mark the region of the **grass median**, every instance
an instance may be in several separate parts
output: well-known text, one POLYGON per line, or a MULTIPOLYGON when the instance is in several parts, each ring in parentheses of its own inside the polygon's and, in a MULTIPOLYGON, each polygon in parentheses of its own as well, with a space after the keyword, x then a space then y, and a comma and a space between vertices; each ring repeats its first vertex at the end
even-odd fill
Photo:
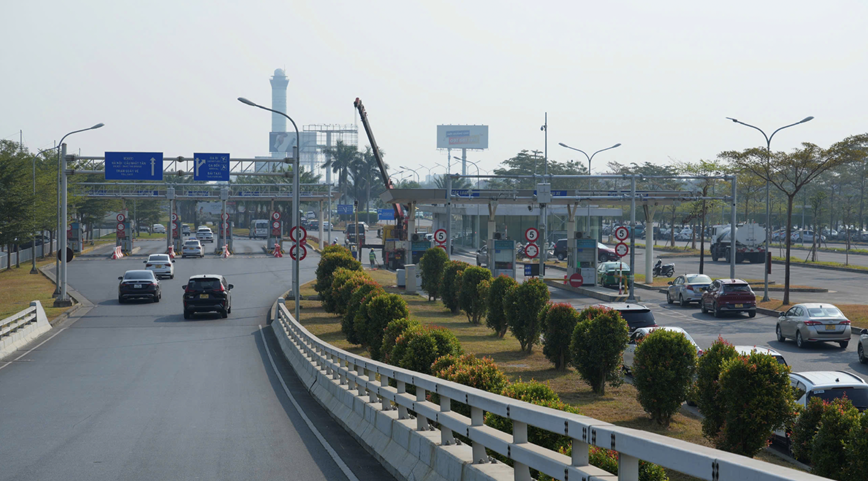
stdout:
MULTIPOLYGON (((41 274, 30 274, 31 262, 21 263, 21 268, 3 269, 0 273, 0 320, 8 317, 29 307, 31 301, 37 300, 41 302, 49 321, 54 319, 70 308, 57 308, 53 307, 54 300, 52 296, 55 289, 55 284, 41 274)), ((41 260, 37 259, 37 268, 51 264, 55 261, 49 257, 41 260)))

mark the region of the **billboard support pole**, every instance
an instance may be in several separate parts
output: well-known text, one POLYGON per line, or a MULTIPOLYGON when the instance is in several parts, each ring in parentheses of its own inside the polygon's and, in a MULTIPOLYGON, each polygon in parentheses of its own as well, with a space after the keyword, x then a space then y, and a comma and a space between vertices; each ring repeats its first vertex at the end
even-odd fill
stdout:
POLYGON ((446 246, 446 252, 448 257, 451 261, 452 241, 451 235, 452 213, 451 191, 452 189, 452 178, 451 174, 447 174, 446 179, 446 217, 447 215, 446 224, 447 239, 446 246))
POLYGON ((466 149, 466 148, 462 148, 462 175, 467 175, 466 166, 467 168, 466 149))

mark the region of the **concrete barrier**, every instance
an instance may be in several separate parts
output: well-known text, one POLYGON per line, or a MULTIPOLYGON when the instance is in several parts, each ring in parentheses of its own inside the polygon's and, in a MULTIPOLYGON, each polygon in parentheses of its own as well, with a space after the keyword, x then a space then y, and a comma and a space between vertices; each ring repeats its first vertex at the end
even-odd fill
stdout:
POLYGON ((40 301, 32 301, 30 307, 0 321, 0 358, 1 358, 16 350, 51 329, 49 322, 40 301))

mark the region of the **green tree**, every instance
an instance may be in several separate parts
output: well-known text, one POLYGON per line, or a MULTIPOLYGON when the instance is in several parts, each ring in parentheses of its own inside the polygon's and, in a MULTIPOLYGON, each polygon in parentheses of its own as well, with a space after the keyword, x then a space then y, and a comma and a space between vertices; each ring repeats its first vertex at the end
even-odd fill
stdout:
POLYGON ((32 190, 32 159, 17 143, 6 140, 0 140, 0 196, 0 244, 5 245, 22 243, 31 238, 33 232, 36 227, 33 217, 34 210, 33 205, 34 196, 32 190))
POLYGON ((623 381, 620 370, 623 352, 629 340, 629 333, 626 321, 621 316, 619 312, 611 309, 599 309, 591 307, 580 313, 580 321, 573 330, 570 347, 571 357, 571 362, 576 368, 580 375, 591 387, 594 392, 604 396, 606 383, 616 386, 620 385, 623 381))
POLYGON ((502 274, 491 281, 491 285, 489 289, 487 298, 488 306, 486 320, 486 325, 490 328, 494 330, 498 337, 503 338, 508 330, 508 326, 506 312, 506 299, 509 293, 518 287, 518 283, 511 277, 502 274))
POLYGON ((542 322, 544 331, 543 342, 543 353, 549 361, 555 364, 555 368, 563 371, 570 362, 570 353, 569 348, 572 334, 579 319, 578 313, 569 303, 558 303, 549 306, 544 312, 542 322))
POLYGON ((724 364, 731 359, 738 357, 738 353, 730 343, 719 337, 698 361, 696 386, 697 402, 700 411, 703 415, 702 428, 704 436, 712 440, 718 437, 721 427, 725 421, 725 410, 720 392, 719 377, 724 364))
POLYGON ((479 324, 487 309, 486 299, 479 296, 479 284, 491 280, 491 273, 488 269, 480 267, 470 266, 465 269, 461 275, 460 279, 459 296, 459 306, 465 313, 468 319, 471 324, 479 324))
POLYGON ((534 345, 538 343, 541 331, 540 313, 549 301, 550 297, 547 285, 541 280, 537 278, 531 278, 507 293, 504 302, 504 309, 508 326, 510 330, 519 342, 523 352, 531 353, 534 345))
POLYGON ((326 149, 324 152, 328 160, 323 164, 323 168, 332 170, 338 177, 338 184, 339 200, 343 201, 346 195, 350 169, 351 165, 358 161, 359 155, 358 149, 355 145, 347 144, 339 140, 334 148, 326 149))
POLYGON ((651 418, 659 424, 669 426, 671 418, 680 408, 683 402, 687 399, 696 367, 696 349, 683 333, 662 329, 657 329, 643 339, 636 349, 633 371, 634 384, 638 392, 637 397, 644 410, 650 414, 651 418))

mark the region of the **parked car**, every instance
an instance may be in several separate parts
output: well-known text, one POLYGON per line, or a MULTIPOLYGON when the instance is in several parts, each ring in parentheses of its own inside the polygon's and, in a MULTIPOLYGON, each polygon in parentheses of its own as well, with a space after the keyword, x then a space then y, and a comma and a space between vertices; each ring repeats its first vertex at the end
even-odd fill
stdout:
POLYGON ((212 230, 208 227, 204 226, 200 226, 197 230, 196 235, 196 239, 202 242, 214 242, 213 238, 213 234, 212 230))
POLYGON ((747 312, 750 318, 756 317, 756 298, 754 293, 747 282, 739 279, 720 279, 712 282, 710 286, 704 291, 700 302, 700 306, 702 313, 713 312, 715 317, 719 317, 725 313, 738 313, 747 312))
POLYGON ((182 247, 182 258, 191 257, 204 257, 204 248, 201 243, 198 239, 187 239, 182 247))
POLYGON ((170 258, 168 254, 151 254, 146 261, 142 261, 146 264, 146 270, 152 271, 157 278, 164 277, 174 278, 174 260, 170 258))
POLYGON ((754 352, 769 355, 773 357, 777 360, 779 364, 788 365, 784 358, 782 354, 772 349, 763 347, 751 346, 734 346, 734 348, 740 356, 750 356, 754 352))
MULTIPOLYGON (((806 230, 802 231, 798 231, 793 233, 791 237, 793 242, 808 242, 813 243, 815 235, 814 231, 810 230, 806 230)), ((818 242, 826 242, 826 237, 822 235, 818 235, 818 242)))
POLYGON ((166 232, 166 228, 164 225, 160 224, 154 224, 152 227, 152 233, 160 233, 165 234, 166 232))
POLYGON ((690 302, 700 302, 704 291, 712 282, 711 278, 703 274, 686 274, 676 277, 673 281, 669 282, 669 286, 667 290, 667 301, 670 305, 677 300, 679 304, 683 307, 687 306, 690 302))
POLYGON ((630 267, 627 263, 619 261, 613 262, 605 262, 598 265, 597 274, 597 280, 598 284, 604 287, 613 286, 617 286, 619 282, 619 275, 621 279, 630 275, 631 273, 630 267))
POLYGON ((633 367, 636 349, 643 338, 647 336, 652 332, 656 330, 664 330, 676 332, 683 334, 688 341, 695 347, 697 356, 701 356, 703 351, 689 334, 683 329, 679 327, 674 327, 666 326, 664 327, 648 327, 638 328, 632 332, 630 339, 623 353, 622 364, 626 371, 631 372, 633 367))
POLYGON ((231 311, 231 289, 235 286, 228 284, 224 276, 213 274, 191 276, 186 284, 182 287, 184 291, 183 300, 184 318, 188 319, 197 312, 218 312, 222 318, 227 318, 231 311))
POLYGON ((612 309, 618 311, 622 317, 628 324, 628 328, 631 334, 637 329, 642 328, 649 328, 658 327, 651 309, 644 305, 639 304, 621 303, 610 303, 606 304, 598 304, 593 307, 612 309))
POLYGON ((161 294, 160 283, 153 271, 147 270, 131 270, 125 272, 124 276, 117 277, 119 281, 118 292, 118 302, 123 303, 130 299, 137 298, 145 298, 150 299, 154 302, 159 302, 161 298, 161 294))
MULTIPOLYGON (((789 378, 795 402, 804 408, 812 398, 820 398, 823 402, 827 402, 846 397, 860 412, 868 408, 868 384, 857 375, 847 371, 808 371, 804 372, 789 373, 789 378)), ((788 433, 783 429, 774 431, 774 437, 785 445, 789 445, 788 433)))
POLYGON ((838 343, 842 349, 847 349, 851 336, 851 323, 841 311, 832 304, 814 303, 796 304, 779 317, 776 326, 776 334, 778 341, 783 342, 788 338, 795 339, 797 346, 801 348, 806 347, 807 342, 833 341, 838 343))
MULTIPOLYGON (((598 262, 617 261, 619 258, 613 249, 604 244, 597 242, 598 254, 598 262)), ((553 254, 558 260, 562 261, 567 258, 569 249, 568 248, 567 239, 559 239, 554 244, 553 254)))

